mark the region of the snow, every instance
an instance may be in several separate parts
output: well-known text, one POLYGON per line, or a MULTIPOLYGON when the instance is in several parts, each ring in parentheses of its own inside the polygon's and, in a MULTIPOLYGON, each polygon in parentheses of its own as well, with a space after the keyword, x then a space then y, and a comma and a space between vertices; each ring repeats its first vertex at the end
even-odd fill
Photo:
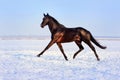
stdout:
POLYGON ((78 49, 78 47, 73 43, 68 43, 62 44, 69 61, 65 61, 65 60, 62 54, 58 48, 56 44, 54 45, 48 50, 40 57, 36 57, 37 53, 38 54, 46 47, 50 40, 49 39, 41 40, 35 40, 29 39, 31 40, 0 40, 0 80, 119 80, 120 78, 120 41, 118 40, 113 39, 113 40, 106 39, 102 39, 98 40, 101 44, 107 46, 107 50, 103 50, 95 46, 97 53, 99 56, 101 60, 99 61, 96 60, 96 58, 91 50, 86 44, 82 43, 85 49, 80 53, 78 54, 74 60, 72 58, 74 54, 78 49))

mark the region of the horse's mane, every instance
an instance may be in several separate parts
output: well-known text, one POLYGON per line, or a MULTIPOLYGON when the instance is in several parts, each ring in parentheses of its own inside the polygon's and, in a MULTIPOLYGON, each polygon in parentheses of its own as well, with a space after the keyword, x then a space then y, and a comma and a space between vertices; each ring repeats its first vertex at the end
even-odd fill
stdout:
POLYGON ((50 16, 49 16, 54 22, 62 26, 62 27, 66 27, 64 25, 59 23, 54 17, 50 16))
POLYGON ((55 23, 60 24, 56 19, 51 16, 49 16, 55 23))

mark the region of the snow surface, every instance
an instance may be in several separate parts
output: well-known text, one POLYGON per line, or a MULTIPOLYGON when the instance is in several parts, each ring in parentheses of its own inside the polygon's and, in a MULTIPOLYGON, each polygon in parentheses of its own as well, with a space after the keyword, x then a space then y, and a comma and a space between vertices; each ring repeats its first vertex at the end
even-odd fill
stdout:
POLYGON ((99 56, 101 60, 99 61, 96 60, 96 58, 91 50, 86 44, 82 43, 83 44, 85 49, 80 53, 77 56, 74 60, 72 58, 74 54, 78 49, 78 47, 74 44, 76 43, 65 43, 62 45, 69 60, 70 61, 65 61, 65 60, 62 54, 56 45, 57 44, 54 45, 48 50, 40 57, 36 57, 36 55, 42 51, 50 41, 49 39, 47 40, 48 39, 44 40, 0 40, 0 80, 120 80, 120 41, 118 40, 110 40, 108 39, 98 40, 101 44, 107 46, 107 50, 103 50, 95 46, 97 53, 99 56))

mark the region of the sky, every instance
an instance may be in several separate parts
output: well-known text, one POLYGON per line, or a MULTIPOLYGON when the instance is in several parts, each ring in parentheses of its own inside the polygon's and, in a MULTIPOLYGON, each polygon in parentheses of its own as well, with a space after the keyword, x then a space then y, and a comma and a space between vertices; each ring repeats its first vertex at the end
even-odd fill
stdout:
POLYGON ((0 0, 0 36, 18 36, 22 35, 31 36, 43 36, 50 35, 50 33, 48 27, 42 28, 40 26, 41 21, 42 23, 43 13, 48 13, 56 19, 62 24, 66 26, 67 27, 83 27, 90 31, 94 36, 105 36, 120 37, 120 0, 0 0))

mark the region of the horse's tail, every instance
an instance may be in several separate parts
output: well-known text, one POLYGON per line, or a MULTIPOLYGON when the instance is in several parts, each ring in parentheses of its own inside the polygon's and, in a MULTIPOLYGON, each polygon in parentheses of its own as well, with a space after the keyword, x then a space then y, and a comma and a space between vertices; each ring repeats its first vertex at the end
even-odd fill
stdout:
POLYGON ((91 41, 95 44, 102 49, 106 49, 106 47, 99 44, 91 34, 91 41))

